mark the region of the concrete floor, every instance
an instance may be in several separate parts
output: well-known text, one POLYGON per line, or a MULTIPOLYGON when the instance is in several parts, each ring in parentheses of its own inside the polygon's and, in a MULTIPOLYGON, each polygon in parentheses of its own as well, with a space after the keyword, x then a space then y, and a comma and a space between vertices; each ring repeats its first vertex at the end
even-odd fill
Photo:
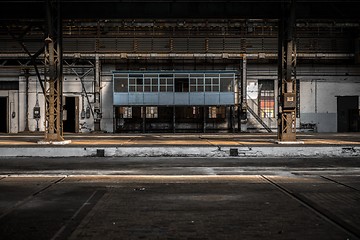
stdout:
POLYGON ((299 133, 297 136, 298 141, 285 144, 278 144, 276 134, 243 134, 170 134, 65 134, 65 139, 70 144, 62 144, 65 142, 57 142, 49 144, 38 144, 44 140, 43 134, 30 134, 6 134, 0 135, 0 156, 9 157, 71 157, 100 156, 101 151, 103 156, 111 157, 161 157, 165 156, 178 157, 227 157, 231 156, 248 157, 311 157, 315 156, 320 157, 333 157, 344 156, 351 157, 360 156, 360 133, 306 134, 299 133), (230 148, 236 151, 235 155, 230 153, 230 148))
MULTIPOLYGON (((235 146, 280 146, 276 143, 277 135, 273 133, 247 133, 235 134, 223 133, 213 134, 210 133, 206 134, 65 134, 64 138, 72 142, 67 146, 235 146)), ((352 145, 360 145, 360 133, 297 133, 297 140, 302 142, 306 145, 313 146, 352 145)), ((44 139, 44 134, 27 133, 29 134, 0 134, 0 147, 15 146, 38 146, 37 142, 44 139)))
POLYGON ((192 158, 0 158, 0 239, 249 239, 360 239, 360 162, 358 158, 331 158, 327 159, 315 158, 292 159, 278 158, 271 159, 261 158, 244 159, 234 158, 218 159, 192 158))

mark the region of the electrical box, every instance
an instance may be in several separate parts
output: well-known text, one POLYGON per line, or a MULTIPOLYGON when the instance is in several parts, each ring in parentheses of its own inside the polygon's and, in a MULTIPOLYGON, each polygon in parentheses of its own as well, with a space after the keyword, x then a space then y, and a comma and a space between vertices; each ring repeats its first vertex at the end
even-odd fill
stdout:
POLYGON ((283 105, 284 109, 292 109, 296 108, 296 94, 294 93, 284 93, 284 97, 283 101, 284 103, 283 105))
POLYGON ((36 119, 40 119, 40 107, 34 107, 33 110, 33 118, 36 119))

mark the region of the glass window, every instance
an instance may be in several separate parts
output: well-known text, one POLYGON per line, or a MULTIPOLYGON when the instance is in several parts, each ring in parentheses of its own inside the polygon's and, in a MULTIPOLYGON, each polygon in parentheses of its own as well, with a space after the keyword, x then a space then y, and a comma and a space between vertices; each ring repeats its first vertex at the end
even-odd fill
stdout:
POLYGON ((212 107, 209 107, 209 113, 208 117, 211 119, 216 119, 214 118, 221 119, 225 119, 226 115, 226 107, 222 106, 218 107, 214 106, 210 106, 212 107))
POLYGON ((145 78, 144 81, 145 86, 146 85, 150 85, 151 83, 151 79, 149 78, 145 78))
POLYGON ((128 92, 128 79, 126 78, 114 78, 114 92, 128 92))
POLYGON ((258 80, 259 94, 260 92, 259 101, 259 115, 263 118, 271 118, 275 117, 275 100, 274 85, 274 81, 272 80, 258 80))
POLYGON ((132 118, 132 107, 121 107, 120 110, 120 118, 132 118))
POLYGON ((152 107, 146 107, 146 118, 158 118, 158 107, 156 107, 150 106, 152 107))
POLYGON ((144 88, 144 92, 151 92, 151 86, 149 85, 145 85, 144 88))
POLYGON ((137 85, 137 89, 136 87, 137 91, 138 92, 143 92, 143 85, 137 85))
POLYGON ((220 91, 223 92, 232 92, 233 90, 232 83, 233 85, 233 79, 235 78, 221 78, 220 87, 220 91))
POLYGON ((205 92, 232 92, 235 74, 233 73, 208 73, 178 73, 174 74, 158 73, 136 73, 132 74, 124 73, 116 73, 113 78, 114 82, 114 91, 117 92, 158 92, 205 92))
POLYGON ((160 92, 166 92, 166 86, 165 85, 161 85, 160 88, 160 92))
POLYGON ((167 92, 173 92, 173 86, 172 85, 168 85, 167 88, 167 92))
POLYGON ((157 86, 152 85, 152 92, 156 92, 160 91, 158 90, 158 86, 156 85, 157 86))
POLYGON ((163 78, 160 79, 160 84, 162 85, 166 85, 166 83, 167 79, 163 78))
POLYGON ((158 78, 152 78, 152 85, 158 85, 158 78))
POLYGON ((136 89, 135 86, 129 86, 129 92, 135 92, 136 89))

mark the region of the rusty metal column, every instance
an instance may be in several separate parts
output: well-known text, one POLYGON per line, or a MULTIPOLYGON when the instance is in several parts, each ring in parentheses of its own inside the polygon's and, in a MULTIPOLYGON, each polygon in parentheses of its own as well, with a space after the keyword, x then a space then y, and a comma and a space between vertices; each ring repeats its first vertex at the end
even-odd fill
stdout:
POLYGON ((278 42, 279 40, 278 59, 278 91, 279 95, 278 100, 278 138, 279 142, 292 142, 296 141, 296 108, 297 104, 296 93, 296 55, 295 22, 295 0, 292 0, 291 3, 282 3, 282 7, 281 11, 282 15, 279 21, 279 35, 278 42))
POLYGON ((45 69, 44 73, 45 77, 44 79, 45 97, 45 142, 63 141, 62 120, 62 110, 61 106, 62 100, 62 60, 61 31, 60 2, 59 0, 47 0, 46 3, 48 30, 48 35, 45 41, 45 69))

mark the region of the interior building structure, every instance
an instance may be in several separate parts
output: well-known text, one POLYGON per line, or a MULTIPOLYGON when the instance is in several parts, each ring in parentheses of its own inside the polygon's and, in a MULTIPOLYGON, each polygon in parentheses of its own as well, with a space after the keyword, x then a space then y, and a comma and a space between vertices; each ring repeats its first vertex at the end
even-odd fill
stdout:
MULTIPOLYGON (((20 1, 14 0, 0 2, 0 132, 11 133, 43 131, 47 133, 65 132, 82 133, 97 131, 114 133, 133 132, 254 132, 258 131, 292 133, 301 132, 360 132, 359 102, 360 90, 360 17, 356 10, 357 1, 308 1, 304 0, 280 1, 168 1, 98 1, 36 0, 20 1)), ((283 140, 294 140, 292 136, 283 140)))

